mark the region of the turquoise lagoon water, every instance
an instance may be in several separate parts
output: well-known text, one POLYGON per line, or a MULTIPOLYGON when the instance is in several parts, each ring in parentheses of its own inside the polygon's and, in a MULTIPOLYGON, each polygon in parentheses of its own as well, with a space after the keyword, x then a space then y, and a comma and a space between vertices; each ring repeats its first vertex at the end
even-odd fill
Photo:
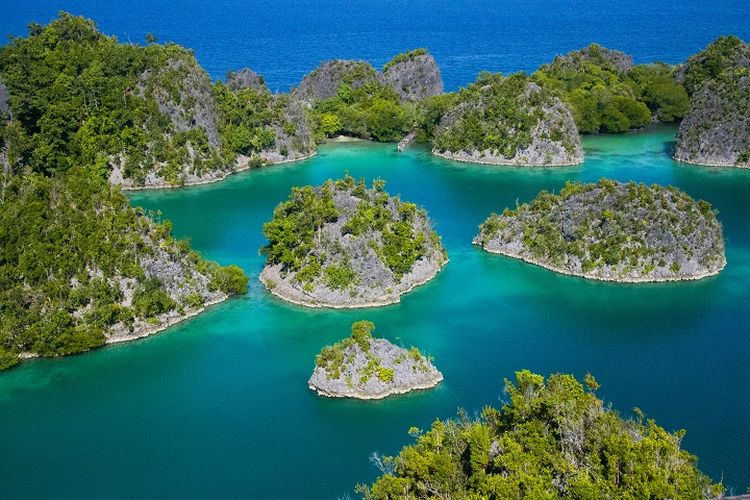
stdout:
POLYGON ((258 498, 338 498, 379 473, 367 458, 374 451, 393 454, 409 441, 408 426, 428 427, 433 418, 452 417, 460 406, 472 412, 503 399, 502 380, 523 367, 542 372, 594 373, 602 385, 601 395, 625 414, 636 405, 670 430, 686 428, 685 448, 699 455, 702 470, 743 492, 750 482, 750 399, 747 394, 750 331, 747 312, 750 301, 750 172, 682 165, 669 160, 674 128, 660 128, 641 133, 585 138, 587 160, 582 166, 550 169, 495 168, 454 163, 434 158, 419 147, 400 154, 392 146, 360 142, 322 146, 313 160, 238 174, 221 183, 194 188, 133 194, 132 203, 160 211, 174 223, 174 231, 211 259, 240 265, 252 276, 249 294, 211 308, 207 313, 154 337, 65 359, 31 361, 0 375, 0 497, 148 497, 247 496, 258 498), (592 181, 605 177, 675 185, 714 204, 725 227, 728 266, 719 276, 689 283, 626 285, 599 283, 560 275, 504 257, 485 254, 470 244, 478 225, 488 214, 530 199, 541 189, 557 190, 569 179, 592 181), (385 177, 389 191, 427 207, 452 260, 436 279, 403 298, 400 304, 378 309, 350 311, 310 310, 282 303, 265 293, 256 278, 264 262, 257 249, 264 243, 260 227, 293 185, 318 184, 347 170, 354 176, 385 177), (434 390, 376 402, 331 400, 315 396, 305 385, 320 348, 346 335, 352 321, 367 318, 377 323, 377 334, 432 354, 446 381, 434 390))

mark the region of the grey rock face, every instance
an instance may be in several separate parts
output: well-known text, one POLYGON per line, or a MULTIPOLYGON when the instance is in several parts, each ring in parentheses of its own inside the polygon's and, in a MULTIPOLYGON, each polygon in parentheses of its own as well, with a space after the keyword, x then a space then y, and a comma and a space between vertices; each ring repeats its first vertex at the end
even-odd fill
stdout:
POLYGON ((198 128, 205 131, 210 147, 217 151, 220 146, 218 123, 218 114, 213 96, 209 77, 194 59, 180 58, 173 58, 155 72, 148 70, 141 76, 139 90, 147 96, 152 96, 156 101, 161 112, 167 115, 176 131, 188 131, 198 128), (176 81, 176 90, 164 86, 165 81, 176 81))
POLYGON ((1 79, 0 81, 0 117, 7 114, 10 110, 9 105, 9 93, 7 88, 1 79))
POLYGON ((301 101, 294 99, 287 95, 278 95, 273 97, 283 109, 282 123, 276 122, 272 126, 275 136, 275 143, 273 147, 261 153, 262 158, 271 163, 286 162, 308 157, 314 154, 316 145, 311 126, 308 120, 304 105, 301 101))
MULTIPOLYGON (((560 99, 553 97, 541 98, 541 87, 529 81, 524 92, 518 99, 518 104, 525 113, 540 115, 540 119, 531 130, 531 141, 525 148, 518 148, 513 156, 505 156, 500 151, 474 149, 454 151, 433 149, 435 155, 458 161, 483 164, 529 166, 556 166, 580 164, 583 160, 583 150, 577 128, 570 109, 560 99)), ((483 113, 487 106, 484 99, 461 103, 444 115, 436 134, 435 142, 439 144, 440 136, 459 123, 469 111, 479 110, 483 113)), ((511 135, 515 131, 508 129, 507 134, 511 135)))
POLYGON ((402 101, 417 101, 425 98, 443 93, 443 83, 438 65, 431 54, 420 54, 389 66, 380 74, 379 78, 382 83, 392 88, 400 97, 402 101))
MULTIPOLYGON (((136 317, 133 324, 129 326, 123 323, 115 323, 106 334, 108 343, 121 342, 150 335, 201 311, 203 306, 188 304, 188 297, 199 297, 202 304, 212 304, 226 299, 227 295, 219 290, 211 290, 209 285, 211 280, 209 275, 199 271, 193 260, 186 252, 179 250, 174 242, 170 243, 160 239, 150 220, 144 217, 143 223, 144 229, 142 237, 145 250, 139 257, 139 263, 147 279, 156 279, 161 283, 161 287, 178 305, 185 305, 184 311, 178 308, 160 315, 148 322, 146 318, 136 317)), ((119 289, 121 293, 120 305, 130 308, 138 285, 135 279, 115 275, 106 277, 108 281, 119 289)), ((90 270, 89 275, 102 277, 101 271, 90 270)), ((73 313, 80 316, 86 311, 82 310, 73 313)), ((78 283, 74 282, 70 284, 75 287, 78 283)))
POLYGON ((566 187, 558 197, 540 196, 541 201, 522 205, 510 213, 490 216, 480 228, 480 232, 473 242, 487 251, 517 258, 562 273, 600 280, 628 282, 669 281, 698 279, 718 273, 726 264, 722 228, 710 206, 704 202, 697 202, 677 189, 601 180, 598 184, 566 187))
POLYGON ((317 366, 308 382, 309 388, 320 395, 330 397, 365 399, 381 399, 394 394, 402 394, 415 390, 432 388, 443 380, 443 376, 428 359, 414 351, 410 352, 383 339, 372 339, 367 353, 356 342, 344 349, 344 362, 337 377, 321 366, 317 366), (367 368, 373 359, 378 361, 379 368, 392 371, 392 380, 384 380, 379 377, 377 370, 368 375, 367 368))
POLYGON ((238 72, 230 72, 227 77, 227 85, 231 90, 236 91, 247 88, 262 92, 268 92, 263 76, 248 68, 244 68, 238 72))
POLYGON ((369 63, 362 61, 340 60, 326 61, 305 77, 300 84, 292 93, 293 97, 310 105, 317 101, 336 96, 341 84, 345 83, 356 89, 369 82, 376 81, 378 76, 377 72, 369 63))
POLYGON ((727 166, 750 167, 750 77, 745 76, 737 80, 710 81, 693 95, 689 112, 680 124, 675 151, 675 159, 682 162, 713 166, 727 166))

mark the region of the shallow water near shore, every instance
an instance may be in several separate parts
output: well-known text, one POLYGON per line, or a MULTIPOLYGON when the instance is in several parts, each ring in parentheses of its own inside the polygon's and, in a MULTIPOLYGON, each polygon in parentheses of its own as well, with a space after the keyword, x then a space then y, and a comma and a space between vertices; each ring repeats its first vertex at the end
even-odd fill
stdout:
POLYGON ((602 385, 600 396, 626 415, 636 405, 669 430, 688 429, 682 446, 699 456, 701 470, 741 492, 750 484, 750 400, 747 396, 750 331, 747 312, 750 296, 750 171, 707 168, 679 164, 669 159, 675 128, 663 127, 623 135, 585 137, 586 161, 582 165, 555 169, 477 166, 436 159, 419 146, 397 154, 395 146, 360 142, 322 146, 317 157, 302 162, 240 173, 216 184, 173 191, 132 193, 132 204, 159 211, 173 222, 175 235, 186 237, 208 258, 241 265, 251 277, 249 294, 210 308, 206 313, 154 337, 65 359, 31 361, 0 375, 0 483, 5 497, 171 497, 248 496, 256 498, 337 498, 379 474, 367 458, 374 451, 392 455, 411 440, 406 431, 412 424, 426 429, 434 419, 452 417, 460 406, 472 413, 503 398, 502 381, 523 367, 545 374, 554 372, 593 373, 602 385), (502 256, 486 254, 470 244, 478 226, 489 213, 532 199, 541 189, 559 190, 566 180, 594 181, 602 177, 674 185, 714 204, 725 229, 728 265, 718 276, 694 282, 632 285, 595 282, 561 275, 502 256), (257 250, 264 242, 260 228, 292 186, 319 183, 348 171, 355 177, 387 179, 386 190, 426 207, 448 251, 450 262, 434 280, 402 298, 401 304, 370 310, 311 310, 286 304, 268 295, 256 278, 264 263, 257 250), (361 318, 376 322, 375 334, 433 355, 445 379, 437 389, 371 402, 319 398, 306 387, 318 350, 346 335, 352 322, 361 318))

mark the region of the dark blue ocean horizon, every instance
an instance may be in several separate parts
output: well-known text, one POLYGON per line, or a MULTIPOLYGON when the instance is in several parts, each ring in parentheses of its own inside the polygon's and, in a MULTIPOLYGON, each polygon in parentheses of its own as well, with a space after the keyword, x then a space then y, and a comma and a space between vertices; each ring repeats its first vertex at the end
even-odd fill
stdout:
POLYGON ((533 0, 474 1, 416 0, 407 3, 390 0, 309 1, 277 0, 154 1, 30 0, 4 4, 0 18, 0 34, 22 36, 30 22, 47 23, 62 10, 92 18, 103 32, 134 43, 142 43, 149 32, 163 42, 172 41, 193 49, 200 63, 214 79, 223 79, 228 71, 249 67, 264 75, 271 90, 285 92, 322 61, 333 58, 364 59, 381 68, 394 54, 417 47, 428 47, 440 64, 447 90, 454 90, 474 80, 478 71, 531 72, 555 56, 594 42, 632 54, 636 62, 681 62, 719 36, 732 33, 746 40, 750 39, 750 4, 745 0, 696 1, 632 0, 613 2, 602 0, 571 0, 564 2, 533 0))

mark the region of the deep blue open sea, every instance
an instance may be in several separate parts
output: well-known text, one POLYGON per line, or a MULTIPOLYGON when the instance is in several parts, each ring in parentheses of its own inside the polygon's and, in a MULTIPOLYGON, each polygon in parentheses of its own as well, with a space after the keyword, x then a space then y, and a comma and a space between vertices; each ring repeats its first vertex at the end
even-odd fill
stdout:
MULTIPOLYGON (((741 493, 750 485, 750 325, 750 170, 692 167, 671 160, 675 127, 651 127, 643 132, 584 138, 586 161, 580 166, 548 169, 495 168, 442 161, 419 146, 397 154, 394 145, 362 142, 324 145, 311 160, 239 173, 217 184, 176 190, 131 193, 131 203, 164 212, 178 237, 190 238, 194 247, 209 259, 240 265, 251 277, 249 293, 216 306, 200 316, 150 338, 67 358, 29 361, 0 375, 0 498, 257 498, 332 499, 351 494, 357 482, 371 482, 378 473, 367 458, 374 451, 393 455, 410 440, 406 430, 412 425, 427 428, 435 418, 452 418, 459 406, 473 412, 502 398, 502 379, 525 367, 541 373, 593 373, 603 386, 599 394, 625 415, 636 405, 669 430, 688 429, 682 446, 699 456, 700 469, 741 493), (631 285, 595 282, 567 276, 479 250, 470 244, 479 223, 490 213, 532 198, 542 189, 559 190, 566 180, 594 181, 602 177, 674 185, 715 205, 725 230, 728 265, 720 275, 695 282, 631 285), (308 310, 273 299, 256 279, 263 266, 261 226, 294 185, 318 184, 347 170, 357 177, 385 177, 390 192, 427 208, 452 260, 433 281, 403 297, 402 303, 373 310, 342 311, 308 310), (375 402, 328 400, 306 388, 317 351, 346 335, 352 320, 374 320, 379 335, 431 353, 446 380, 436 389, 375 402)), ((595 41, 634 54, 636 61, 680 62, 721 34, 733 33, 750 40, 750 2, 522 1, 266 1, 22 1, 0 0, 0 31, 23 34, 28 21, 48 22, 60 8, 95 19, 103 31, 136 42, 147 33, 191 47, 214 78, 221 78, 228 70, 248 66, 266 75, 271 88, 285 91, 321 60, 334 57, 367 59, 380 66, 395 53, 418 46, 430 47, 441 65, 448 89, 466 84, 481 70, 530 71, 554 56, 595 41)))
POLYGON ((594 42, 632 54, 637 62, 663 61, 676 64, 699 50, 719 35, 731 33, 750 40, 750 3, 746 0, 687 1, 663 0, 547 0, 412 0, 408 1, 386 0, 121 0, 1 0, 0 5, 0 34, 23 35, 30 20, 46 24, 60 9, 93 18, 104 32, 124 40, 141 43, 149 31, 161 41, 173 41, 194 49, 200 63, 216 79, 223 78, 226 72, 248 66, 264 75, 272 90, 286 91, 323 60, 334 58, 360 58, 380 67, 395 54, 414 47, 428 47, 441 65, 447 89, 455 89, 472 81, 480 70, 508 72, 523 70, 529 72, 558 55, 594 42))

